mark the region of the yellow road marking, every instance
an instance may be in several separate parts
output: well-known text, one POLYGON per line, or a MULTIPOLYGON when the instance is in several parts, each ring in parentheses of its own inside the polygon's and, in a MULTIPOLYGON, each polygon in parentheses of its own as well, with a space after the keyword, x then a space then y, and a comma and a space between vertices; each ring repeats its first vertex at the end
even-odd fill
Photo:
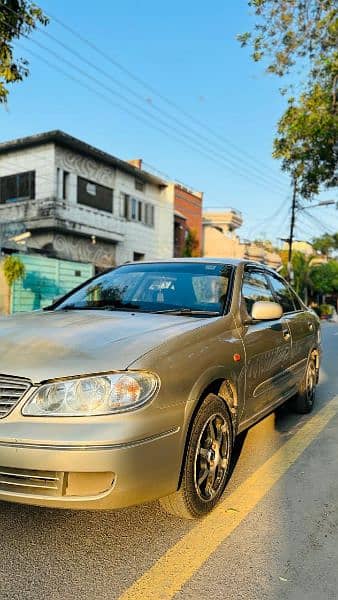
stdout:
POLYGON ((187 534, 156 561, 154 565, 137 580, 121 595, 119 600, 167 600, 172 598, 203 564, 217 548, 234 530, 245 518, 274 485, 288 470, 291 466, 338 412, 338 395, 304 424, 304 426, 231 494, 224 499, 213 512, 201 521, 187 534))

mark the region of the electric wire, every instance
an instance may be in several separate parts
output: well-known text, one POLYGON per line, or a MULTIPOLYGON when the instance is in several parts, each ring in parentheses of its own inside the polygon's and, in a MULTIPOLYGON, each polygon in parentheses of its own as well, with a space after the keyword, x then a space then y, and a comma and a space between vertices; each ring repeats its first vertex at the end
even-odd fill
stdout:
MULTIPOLYGON (((34 43, 39 47, 45 50, 72 68, 80 72, 83 76, 88 77, 92 80, 96 81, 101 87, 103 87, 111 93, 121 98, 125 101, 152 118, 153 116, 149 111, 145 111, 143 107, 140 107, 136 104, 132 102, 122 94, 106 86, 96 78, 89 77, 87 72, 85 72, 75 65, 46 46, 30 38, 24 34, 22 34, 27 40, 34 43)), ((40 28, 38 28, 43 33, 84 62, 93 68, 102 73, 107 77, 117 83, 122 84, 118 82, 109 75, 102 69, 83 57, 78 53, 49 33, 40 28)), ((271 186, 271 182, 266 175, 260 175, 257 171, 257 165, 255 165, 255 177, 259 176, 262 180, 266 182, 271 186)), ((162 120, 158 120, 161 124, 172 129, 182 136, 182 132, 178 128, 173 128, 166 122, 162 120)), ((225 160, 233 167, 237 169, 238 165, 228 158, 225 160)), ((192 139, 193 143, 197 143, 195 139, 185 133, 183 137, 192 139)), ((274 184, 279 186, 279 189, 283 189, 280 183, 276 184, 276 180, 272 180, 274 184)), ((14 26, 6 22, 6 25, 10 28, 14 29, 14 26)), ((224 157, 218 153, 215 153, 220 157, 222 161, 225 161, 224 157)), ((200 135, 190 128, 194 135, 201 137, 200 135)), ((15 12, 7 6, 5 8, 15 14, 15 12)), ((145 99, 137 94, 135 95, 143 101, 145 99)), ((134 93, 128 86, 127 88, 129 92, 134 93)), ((204 137, 210 145, 209 139, 204 136, 204 137)), ((162 111, 156 107, 157 110, 161 113, 162 111)), ((183 122, 175 120, 180 124, 183 122)), ((185 123, 182 127, 186 128, 185 123)), ((172 118, 166 112, 165 114, 172 118)), ((250 164, 248 168, 252 168, 250 164)), ((209 148, 206 149, 209 153, 209 148)), ((214 148, 213 149, 213 153, 215 154, 214 148)), ((201 145, 199 141, 199 146, 201 145)), ((225 165, 229 168, 227 164, 225 165)))
MULTIPOLYGON (((123 82, 116 79, 109 74, 101 67, 84 57, 78 52, 51 34, 40 27, 37 27, 37 30, 77 58, 92 68, 117 85, 123 88, 143 103, 144 103, 145 99, 142 95, 138 93, 123 82)), ((187 130, 191 132, 198 143, 200 143, 200 139, 204 139, 214 153, 215 142, 211 141, 208 137, 202 134, 198 131, 175 117, 163 109, 160 108, 152 102, 150 108, 161 115, 163 115, 168 119, 176 123, 185 130, 187 130)), ((276 185, 285 187, 282 180, 272 175, 266 173, 266 169, 262 170, 255 163, 254 167, 248 164, 247 167, 252 170, 254 168, 255 172, 259 174, 267 180, 276 185)), ((243 164, 243 158, 232 155, 235 162, 241 160, 241 164, 243 164)), ((223 154, 224 151, 224 145, 217 144, 223 154)), ((230 152, 226 149, 228 156, 230 152)), ((149 114, 149 110, 145 112, 149 114)))
MULTIPOLYGON (((39 54, 35 53, 32 49, 17 43, 17 46, 21 47, 37 59, 45 63, 51 68, 57 70, 67 77, 71 79, 94 93, 102 99, 120 110, 129 114, 138 120, 168 136, 174 139, 189 148, 207 158, 213 163, 231 172, 237 177, 244 177, 256 185, 267 188, 271 191, 271 183, 254 178, 251 174, 244 171, 240 173, 236 165, 229 166, 223 159, 219 160, 201 145, 197 146, 187 140, 190 136, 183 135, 179 130, 168 125, 164 122, 159 120, 160 126, 152 122, 152 117, 142 116, 136 114, 123 105, 117 103, 84 82, 77 77, 72 76, 66 71, 39 54), (177 131, 178 135, 174 132, 177 131)), ((91 81, 95 81, 100 87, 107 88, 96 78, 90 76, 84 71, 71 63, 66 59, 60 56, 60 60, 91 81)), ((28 40, 39 46, 53 54, 58 55, 34 40, 28 40)), ((281 188, 273 192, 277 195, 285 195, 281 188)))
POLYGON ((91 41, 54 15, 50 14, 46 17, 48 17, 58 23, 63 28, 82 41, 82 42, 108 61, 133 80, 162 100, 162 101, 171 106, 177 111, 196 124, 212 134, 213 136, 234 149, 242 157, 243 155, 253 162, 256 169, 257 164, 262 164, 265 170, 267 166, 242 148, 237 147, 231 140, 221 135, 208 126, 193 115, 181 107, 176 103, 157 90, 151 85, 125 67, 118 61, 103 51, 91 41))

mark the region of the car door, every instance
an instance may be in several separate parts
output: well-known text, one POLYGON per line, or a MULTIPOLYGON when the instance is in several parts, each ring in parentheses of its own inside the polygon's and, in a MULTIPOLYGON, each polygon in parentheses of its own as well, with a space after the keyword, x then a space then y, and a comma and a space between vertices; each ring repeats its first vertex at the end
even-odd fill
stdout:
POLYGON ((276 301, 282 305, 284 313, 284 317, 288 324, 291 334, 291 350, 290 373, 292 376, 292 384, 296 390, 298 385, 304 374, 309 354, 315 343, 316 333, 315 320, 310 312, 306 310, 296 294, 285 281, 276 274, 269 273, 268 277, 276 301))
POLYGON ((274 297, 266 275, 266 270, 253 267, 246 267, 243 278, 242 287, 242 301, 243 313, 247 315, 247 320, 244 316, 243 340, 246 352, 246 382, 245 409, 242 417, 245 423, 254 420, 255 415, 266 412, 271 405, 276 402, 286 394, 289 388, 289 375, 287 368, 290 362, 291 348, 291 337, 288 325, 283 317, 277 320, 253 322, 249 320, 253 304, 257 301, 274 301, 274 297))

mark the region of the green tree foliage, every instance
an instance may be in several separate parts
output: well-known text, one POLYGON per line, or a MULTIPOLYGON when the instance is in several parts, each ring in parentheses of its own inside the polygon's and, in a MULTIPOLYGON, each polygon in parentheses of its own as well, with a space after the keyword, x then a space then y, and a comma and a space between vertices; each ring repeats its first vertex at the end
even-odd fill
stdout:
MULTIPOLYGON (((308 256, 299 251, 294 251, 292 254, 292 266, 294 278, 293 286, 295 290, 305 302, 307 302, 309 293, 310 293, 313 287, 312 276, 312 268, 311 264, 314 257, 312 255, 308 256)), ((281 251, 280 254, 283 266, 282 273, 284 277, 288 276, 287 266, 288 260, 288 251, 281 251)))
POLYGON ((13 285, 18 279, 22 279, 25 275, 25 267, 19 257, 11 255, 5 257, 3 264, 3 269, 6 281, 10 289, 13 285))
POLYGON ((314 265, 311 270, 311 278, 313 290, 321 294, 329 294, 333 293, 338 292, 338 260, 331 260, 326 263, 323 263, 318 265, 314 265))
POLYGON ((308 65, 308 74, 311 81, 322 78, 323 61, 332 63, 337 60, 337 36, 338 32, 337 13, 337 6, 334 0, 251 0, 247 3, 253 9, 256 19, 254 33, 246 32, 237 36, 242 46, 250 45, 252 49, 252 57, 255 62, 267 60, 266 71, 281 77, 288 75, 294 66, 300 63, 308 65))
POLYGON ((338 31, 337 5, 334 0, 251 0, 248 5, 253 8, 256 20, 253 33, 247 32, 238 36, 241 46, 251 46, 253 61, 265 61, 267 72, 282 77, 288 76, 296 65, 304 73, 303 90, 298 98, 289 98, 288 107, 278 123, 278 133, 274 143, 273 157, 282 160, 282 168, 297 180, 298 192, 305 198, 310 198, 319 191, 320 186, 330 187, 337 184, 337 176, 334 171, 337 164, 337 101, 338 55, 337 47, 338 31))
POLYGON ((330 88, 317 83, 308 91, 301 95, 298 101, 290 98, 288 107, 278 123, 278 134, 274 142, 274 157, 282 160, 282 169, 291 174, 292 178, 296 178, 298 192, 305 198, 310 198, 319 192, 319 188, 322 184, 327 188, 336 186, 338 181, 337 170, 338 115, 332 110, 332 100, 330 88))
POLYGON ((28 62, 25 58, 14 57, 13 42, 22 36, 28 35, 31 31, 35 29, 38 23, 45 25, 49 22, 47 18, 43 13, 42 10, 29 0, 0 0, 0 103, 6 103, 9 91, 8 85, 21 81, 29 75, 28 62))
POLYGON ((333 250, 338 250, 338 233, 331 235, 327 233, 319 237, 313 239, 312 244, 313 248, 325 256, 329 256, 333 250))
POLYGON ((192 230, 188 230, 185 241, 183 252, 183 257, 195 257, 199 256, 198 247, 198 241, 197 234, 195 230, 191 229, 192 230))

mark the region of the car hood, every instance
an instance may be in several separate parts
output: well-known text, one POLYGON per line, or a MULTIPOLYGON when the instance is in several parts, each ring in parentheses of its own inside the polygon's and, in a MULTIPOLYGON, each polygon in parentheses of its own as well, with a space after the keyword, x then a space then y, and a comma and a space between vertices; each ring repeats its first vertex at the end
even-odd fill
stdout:
POLYGON ((172 315, 100 311, 73 311, 63 311, 23 313, 10 317, 0 319, 0 374, 29 378, 36 383, 50 379, 61 377, 126 369, 132 363, 151 350, 175 336, 199 327, 205 323, 205 319, 172 315))

